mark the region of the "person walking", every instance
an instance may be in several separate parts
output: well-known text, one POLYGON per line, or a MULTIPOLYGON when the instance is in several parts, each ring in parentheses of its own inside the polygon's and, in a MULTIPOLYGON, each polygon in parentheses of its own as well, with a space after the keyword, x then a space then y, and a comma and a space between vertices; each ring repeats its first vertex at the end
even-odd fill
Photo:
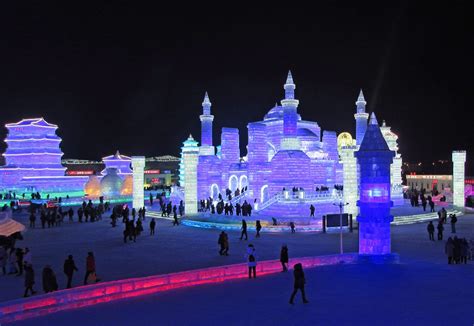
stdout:
POLYGON ((256 237, 259 238, 260 236, 260 232, 262 228, 262 226, 260 220, 256 220, 256 237))
POLYGON ((255 247, 251 244, 249 244, 247 249, 246 260, 247 258, 248 268, 248 275, 249 279, 252 278, 252 274, 254 279, 255 277, 256 279, 256 267, 257 263, 256 258, 256 252, 255 247))
POLYGON ((450 218, 451 218, 450 225, 451 223, 451 233, 456 233, 456 229, 455 225, 457 221, 457 219, 456 214, 452 214, 450 218))
POLYGON ((291 295, 289 303, 293 305, 294 303, 294 299, 296 295, 298 290, 300 290, 302 295, 303 301, 303 303, 309 303, 309 302, 306 297, 305 292, 305 282, 306 284, 303 268, 301 263, 297 263, 294 267, 294 289, 291 295))
POLYGON ((294 222, 290 222, 291 233, 295 233, 295 223, 294 222))
POLYGON ((154 218, 151 218, 150 225, 149 223, 150 231, 150 235, 154 235, 155 234, 155 230, 156 222, 154 218))
MULTIPOLYGON (((93 254, 93 252, 88 252, 88 255, 86 259, 86 273, 84 279, 84 285, 87 285, 89 275, 94 274, 95 276, 96 277, 95 272, 96 274, 96 267, 95 258, 93 254)), ((96 279, 96 283, 98 280, 96 279)))
POLYGON ((35 228, 36 214, 35 216, 34 212, 31 212, 29 219, 30 222, 29 227, 31 228, 35 228))
POLYGON ((33 287, 35 283, 35 276, 33 266, 30 264, 26 264, 25 269, 25 288, 24 297, 28 297, 29 296, 28 293, 30 291, 32 296, 33 295, 36 294, 36 291, 34 291, 33 287))
POLYGON ((438 231, 437 236, 438 240, 443 240, 443 235, 444 227, 442 223, 440 222, 438 222, 437 229, 438 231))
POLYGON ((218 241, 218 243, 220 247, 219 253, 221 256, 224 255, 225 247, 225 236, 226 236, 224 231, 222 231, 219 236, 218 241))
POLYGON ((240 240, 242 240, 244 235, 245 235, 245 240, 248 240, 247 228, 247 224, 245 220, 246 219, 242 219, 241 233, 240 240))
POLYGON ((434 240, 434 233, 435 229, 432 221, 430 221, 427 227, 427 230, 429 234, 429 240, 435 241, 434 240))
POLYGON ((46 265, 43 270, 42 274, 42 278, 43 288, 44 292, 47 293, 53 292, 58 290, 58 286, 56 276, 50 265, 46 265))
POLYGON ((0 267, 3 273, 3 275, 6 275, 6 269, 8 258, 8 254, 6 249, 4 246, 0 246, 0 267))
POLYGON ((454 246, 453 239, 450 237, 449 237, 445 245, 445 252, 448 257, 448 264, 452 264, 453 260, 454 252, 454 246))
POLYGON ((284 272, 288 271, 288 267, 287 266, 289 259, 288 248, 286 244, 284 244, 281 249, 280 254, 280 261, 284 272))
POLYGON ((314 217, 315 208, 311 203, 310 210, 310 217, 314 217))
POLYGON ((228 256, 229 246, 229 240, 228 235, 225 231, 224 234, 223 238, 224 248, 223 255, 228 256))
POLYGON ((67 277, 67 284, 66 288, 68 289, 72 287, 72 280, 74 272, 74 271, 78 271, 78 269, 76 266, 72 255, 69 255, 67 259, 66 259, 64 263, 63 270, 67 277))
POLYGON ((173 226, 179 226, 179 223, 176 212, 174 212, 173 217, 173 226))

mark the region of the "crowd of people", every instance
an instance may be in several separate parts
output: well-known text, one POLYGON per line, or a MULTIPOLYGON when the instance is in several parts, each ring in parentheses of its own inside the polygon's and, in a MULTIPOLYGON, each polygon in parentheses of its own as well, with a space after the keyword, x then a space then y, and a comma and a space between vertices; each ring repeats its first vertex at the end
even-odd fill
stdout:
MULTIPOLYGON (((24 298, 36 294, 35 286, 36 282, 36 276, 32 258, 32 254, 29 248, 25 248, 0 246, 0 265, 3 275, 15 276, 20 277, 24 277, 24 298)), ((42 270, 41 277, 41 283, 44 294, 59 290, 56 274, 50 265, 45 265, 42 270)), ((84 281, 85 285, 99 281, 96 275, 95 259, 93 253, 89 251, 86 261, 86 271, 84 281)), ((69 254, 63 265, 63 272, 67 278, 67 282, 64 288, 72 288, 73 274, 79 270, 75 263, 72 255, 69 254)))
POLYGON ((473 243, 470 244, 465 238, 459 238, 455 235, 453 238, 449 237, 445 245, 445 252, 448 258, 448 264, 463 264, 461 263, 467 264, 468 259, 471 260, 473 259, 472 250, 471 252, 473 243))
MULTIPOLYGON (((426 211, 428 206, 430 210, 430 212, 435 212, 435 204, 432 198, 430 195, 426 196, 426 192, 423 188, 420 192, 416 189, 412 189, 408 191, 403 195, 407 198, 410 199, 410 203, 412 207, 422 207, 424 212, 425 211, 426 211)), ((441 198, 441 201, 443 201, 443 198, 441 198)))

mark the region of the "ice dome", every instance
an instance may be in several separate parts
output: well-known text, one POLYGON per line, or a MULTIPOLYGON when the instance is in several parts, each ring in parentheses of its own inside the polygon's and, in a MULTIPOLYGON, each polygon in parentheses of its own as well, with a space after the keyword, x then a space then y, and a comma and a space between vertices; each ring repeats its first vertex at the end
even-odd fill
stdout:
POLYGON ((118 177, 117 168, 107 168, 106 170, 107 174, 103 177, 100 183, 101 187, 101 191, 103 196, 108 197, 120 196, 123 182, 119 175, 118 177))
POLYGON ((100 197, 101 195, 101 184, 98 178, 94 175, 90 176, 88 181, 85 185, 84 190, 85 194, 89 197, 100 197))
POLYGON ((131 175, 127 175, 124 180, 123 183, 121 190, 121 195, 126 196, 132 195, 133 193, 133 176, 131 175))

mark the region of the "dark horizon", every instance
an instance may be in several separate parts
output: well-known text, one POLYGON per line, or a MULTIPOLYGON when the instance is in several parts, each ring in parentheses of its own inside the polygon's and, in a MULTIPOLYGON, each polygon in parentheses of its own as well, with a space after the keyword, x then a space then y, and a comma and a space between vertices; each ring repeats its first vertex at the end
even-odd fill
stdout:
MULTIPOLYGON (((387 4, 352 3, 348 5, 332 2, 319 6, 317 11, 294 8, 289 12, 285 8, 245 11, 241 8, 232 8, 220 15, 215 8, 199 8, 193 14, 160 7, 137 7, 123 2, 116 4, 74 7, 69 4, 53 5, 36 2, 27 6, 14 4, 2 8, 3 41, 0 47, 1 70, 0 97, 3 124, 31 117, 44 117, 47 121, 58 125, 64 157, 97 160, 118 150, 127 155, 179 155, 181 144, 190 133, 199 141, 201 104, 205 91, 209 91, 214 119, 214 144, 218 145, 221 127, 235 127, 240 129, 241 155, 245 155, 248 122, 261 120, 267 111, 283 97, 283 85, 288 69, 292 70, 296 86, 296 96, 300 101, 299 112, 305 120, 317 121, 323 130, 348 131, 355 136, 355 102, 360 88, 364 89, 368 112, 375 111, 380 124, 384 119, 398 135, 401 153, 406 162, 450 160, 452 150, 464 149, 468 151, 468 163, 474 157, 470 145, 474 140, 471 131, 473 94, 472 31, 468 25, 467 2, 456 2, 448 7, 431 3, 429 7, 404 2, 387 4)), ((2 128, 0 138, 5 138, 6 129, 2 128)), ((5 144, 1 141, 0 151, 4 152, 5 144)))

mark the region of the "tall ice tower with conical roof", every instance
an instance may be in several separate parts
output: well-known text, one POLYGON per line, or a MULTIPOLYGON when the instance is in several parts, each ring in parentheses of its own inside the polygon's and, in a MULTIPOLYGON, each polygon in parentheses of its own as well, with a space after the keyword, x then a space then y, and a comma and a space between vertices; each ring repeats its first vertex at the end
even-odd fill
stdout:
POLYGON ((213 123, 214 117, 211 113, 211 106, 212 104, 209 99, 208 93, 206 92, 202 103, 203 113, 200 117, 201 125, 201 138, 200 155, 215 155, 215 150, 213 146, 213 123))
POLYGON ((297 124, 298 118, 297 109, 299 102, 295 97, 294 93, 296 86, 293 80, 291 72, 289 70, 286 81, 284 85, 285 94, 285 98, 281 102, 283 109, 283 137, 281 145, 281 149, 286 150, 300 150, 300 145, 297 136, 297 124))
POLYGON ((361 88, 357 101, 355 102, 356 106, 356 112, 354 115, 354 117, 356 121, 356 145, 360 145, 361 144, 367 129, 367 122, 369 115, 366 111, 365 107, 367 103, 365 100, 362 89, 361 88))
POLYGON ((390 223, 394 220, 389 211, 393 205, 391 198, 391 174, 390 167, 396 152, 391 150, 383 136, 374 113, 372 113, 368 127, 358 151, 354 152, 360 167, 360 196, 357 204, 360 210, 357 220, 359 224, 359 254, 366 255, 387 255, 391 253, 390 223))

